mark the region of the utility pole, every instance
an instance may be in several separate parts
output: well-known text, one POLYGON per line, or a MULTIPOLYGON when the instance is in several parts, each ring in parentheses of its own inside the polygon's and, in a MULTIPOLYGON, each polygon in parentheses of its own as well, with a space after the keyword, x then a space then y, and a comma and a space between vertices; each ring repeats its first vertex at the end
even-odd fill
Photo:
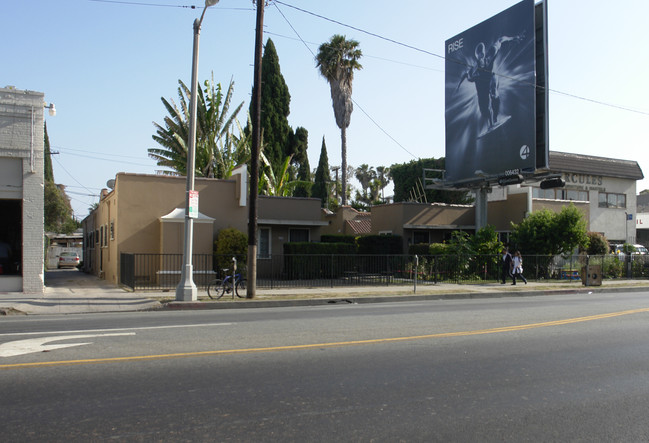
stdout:
POLYGON ((257 213, 259 170, 259 162, 261 139, 261 82, 263 38, 263 19, 265 0, 256 0, 257 11, 256 20, 256 31, 254 65, 253 99, 252 126, 252 140, 250 170, 249 212, 248 233, 248 255, 247 288, 246 298, 253 299, 256 294, 257 254, 257 213))

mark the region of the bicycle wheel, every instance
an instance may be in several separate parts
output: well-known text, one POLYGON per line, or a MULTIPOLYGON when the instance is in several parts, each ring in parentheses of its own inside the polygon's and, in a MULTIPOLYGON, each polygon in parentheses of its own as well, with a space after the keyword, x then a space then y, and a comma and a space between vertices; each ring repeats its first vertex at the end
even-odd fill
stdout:
POLYGON ((246 293, 246 280, 244 279, 240 279, 242 280, 237 281, 235 288, 235 292, 238 298, 245 298, 247 294, 246 293))
POLYGON ((208 284, 207 290, 208 296, 212 299, 218 299, 223 295, 222 286, 222 280, 218 279, 214 280, 208 284))

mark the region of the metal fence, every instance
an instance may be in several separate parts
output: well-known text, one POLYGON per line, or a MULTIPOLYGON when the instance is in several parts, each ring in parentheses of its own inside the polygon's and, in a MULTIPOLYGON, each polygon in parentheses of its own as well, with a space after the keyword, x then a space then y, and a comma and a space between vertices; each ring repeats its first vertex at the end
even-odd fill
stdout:
MULTIPOLYGON (((120 282, 134 290, 170 290, 178 286, 180 282, 181 270, 183 266, 183 254, 123 253, 120 256, 120 282)), ((215 278, 217 274, 214 270, 214 257, 210 254, 193 254, 193 280, 197 287, 206 289, 209 282, 215 278)))
MULTIPOLYGON (((449 255, 423 256, 407 255, 284 255, 257 259, 257 288, 370 286, 413 284, 415 280, 421 285, 441 283, 486 283, 500 281, 502 269, 501 256, 449 255)), ((584 266, 601 266, 601 278, 649 278, 649 256, 627 256, 607 255, 603 256, 574 256, 565 258, 560 256, 523 256, 523 274, 530 281, 555 280, 580 281, 584 266)), ((121 254, 121 283, 134 289, 155 290, 171 290, 179 284, 182 264, 182 254, 121 254)), ((193 258, 194 282, 200 289, 205 289, 210 281, 232 271, 233 256, 203 255, 195 254, 193 258)), ((238 256, 238 273, 246 274, 245 256, 238 256)))

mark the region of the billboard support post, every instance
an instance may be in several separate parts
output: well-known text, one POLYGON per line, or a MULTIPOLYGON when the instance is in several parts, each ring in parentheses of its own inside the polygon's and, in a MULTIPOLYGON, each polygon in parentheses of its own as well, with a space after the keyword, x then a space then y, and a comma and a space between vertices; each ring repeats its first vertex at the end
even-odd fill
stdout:
POLYGON ((475 216, 475 226, 476 232, 481 229, 487 226, 487 221, 488 187, 484 186, 476 189, 475 216))

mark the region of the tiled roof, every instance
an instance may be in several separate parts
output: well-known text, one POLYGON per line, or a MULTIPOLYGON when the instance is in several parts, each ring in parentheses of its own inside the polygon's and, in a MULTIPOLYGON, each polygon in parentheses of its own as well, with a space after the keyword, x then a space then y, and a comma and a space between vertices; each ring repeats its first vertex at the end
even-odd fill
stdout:
POLYGON ((372 225, 371 220, 371 214, 369 213, 366 214, 362 213, 357 215, 354 219, 348 220, 345 222, 346 226, 345 232, 348 234, 360 235, 363 234, 370 234, 372 225))
POLYGON ((639 165, 636 161, 624 160, 560 152, 550 151, 549 156, 549 164, 551 172, 567 172, 578 173, 628 179, 640 180, 644 178, 643 173, 639 165))

